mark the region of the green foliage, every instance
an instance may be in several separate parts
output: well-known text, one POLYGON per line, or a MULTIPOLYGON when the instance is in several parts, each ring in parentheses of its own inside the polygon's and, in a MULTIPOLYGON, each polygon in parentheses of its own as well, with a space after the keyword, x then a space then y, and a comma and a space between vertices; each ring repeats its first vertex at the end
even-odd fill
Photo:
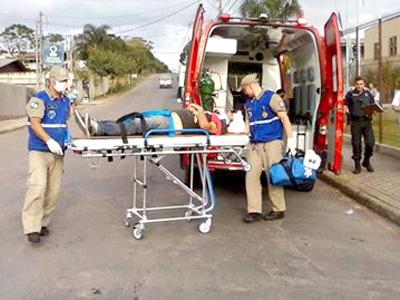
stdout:
POLYGON ((136 38, 126 41, 114 35, 107 33, 109 26, 105 25, 98 27, 89 24, 84 26, 83 33, 77 36, 76 41, 77 51, 80 58, 87 61, 88 68, 95 73, 101 76, 110 76, 114 78, 128 74, 135 73, 145 74, 144 73, 164 72, 168 71, 168 67, 153 56, 151 49, 153 48, 152 43, 141 38, 136 38))
POLYGON ((379 77, 379 73, 377 68, 371 68, 367 69, 364 75, 367 84, 371 82, 379 89, 380 93, 380 98, 382 103, 390 103, 394 95, 394 91, 400 88, 400 82, 399 77, 400 71, 400 67, 394 65, 387 62, 382 65, 382 86, 378 88, 379 77))
POLYGON ((56 33, 51 33, 46 37, 49 42, 52 43, 56 43, 64 41, 64 37, 60 34, 56 33))
POLYGON ((81 80, 88 80, 90 77, 90 72, 88 68, 84 68, 82 69, 76 69, 74 72, 74 73, 76 77, 76 79, 81 80))
POLYGON ((132 73, 135 71, 136 65, 135 61, 127 57, 126 53, 122 52, 116 52, 111 49, 104 49, 98 46, 94 46, 88 49, 88 53, 89 57, 87 63, 88 68, 97 74, 101 76, 110 76, 113 78, 132 73))
POLYGON ((1 38, 7 48, 8 51, 11 55, 24 53, 34 46, 34 37, 35 39, 34 31, 30 28, 24 25, 20 24, 14 24, 4 29, 4 30, 0 35, 1 38))
POLYGON ((245 17, 258 17, 262 13, 266 13, 270 19, 288 19, 295 16, 303 13, 302 8, 298 1, 299 0, 286 1, 288 0, 245 0, 241 6, 241 14, 245 17))

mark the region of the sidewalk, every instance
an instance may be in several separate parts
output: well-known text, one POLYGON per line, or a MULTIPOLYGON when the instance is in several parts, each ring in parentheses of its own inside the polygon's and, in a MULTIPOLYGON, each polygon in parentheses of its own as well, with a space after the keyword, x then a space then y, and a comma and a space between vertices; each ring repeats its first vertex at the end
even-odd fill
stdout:
POLYGON ((21 118, 6 120, 4 120, 0 121, 0 134, 16 130, 26 126, 27 122, 27 118, 25 117, 21 117, 21 118))
POLYGON ((345 194, 364 205, 372 209, 386 218, 400 225, 400 160, 380 153, 375 153, 371 160, 371 162, 375 169, 375 173, 368 173, 364 167, 362 173, 358 175, 352 174, 353 166, 353 161, 351 158, 351 144, 345 143, 343 147, 343 165, 342 172, 338 177, 331 172, 325 171, 321 177, 324 181, 338 189, 345 194))

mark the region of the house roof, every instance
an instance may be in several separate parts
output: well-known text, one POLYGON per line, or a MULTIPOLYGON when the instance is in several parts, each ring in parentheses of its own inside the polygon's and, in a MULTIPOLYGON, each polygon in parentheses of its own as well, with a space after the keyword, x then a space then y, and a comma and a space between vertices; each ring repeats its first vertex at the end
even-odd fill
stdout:
POLYGON ((26 71, 28 70, 25 66, 20 60, 11 58, 6 58, 8 59, 0 59, 0 69, 8 65, 12 64, 16 64, 21 71, 26 71))

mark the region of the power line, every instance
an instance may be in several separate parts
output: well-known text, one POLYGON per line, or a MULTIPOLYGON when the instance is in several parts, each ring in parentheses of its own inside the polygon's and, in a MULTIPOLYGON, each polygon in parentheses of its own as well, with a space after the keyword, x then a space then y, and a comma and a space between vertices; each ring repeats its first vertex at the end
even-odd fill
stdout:
POLYGON ((228 13, 235 5, 239 0, 235 0, 226 11, 228 13))
POLYGON ((155 13, 159 13, 160 11, 165 12, 165 10, 171 10, 174 8, 181 7, 184 3, 180 3, 175 5, 169 5, 168 7, 164 7, 158 8, 156 11, 155 9, 139 12, 132 14, 118 15, 108 16, 88 17, 71 16, 47 14, 47 16, 51 17, 67 19, 86 20, 95 20, 120 18, 135 17, 142 15, 147 15, 155 13))
POLYGON ((170 17, 175 15, 184 10, 190 7, 199 2, 201 2, 198 0, 196 0, 194 1, 180 9, 173 12, 165 16, 155 20, 141 25, 133 28, 117 32, 113 33, 116 34, 124 33, 140 29, 153 25, 170 17))

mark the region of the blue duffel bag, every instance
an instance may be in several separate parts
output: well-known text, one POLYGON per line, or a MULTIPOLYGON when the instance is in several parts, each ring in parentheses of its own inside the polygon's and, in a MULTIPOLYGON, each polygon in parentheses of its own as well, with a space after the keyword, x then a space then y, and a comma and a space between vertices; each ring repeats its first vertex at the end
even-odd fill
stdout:
POLYGON ((315 169, 311 171, 311 175, 307 176, 305 170, 303 162, 305 158, 297 156, 293 156, 290 154, 286 154, 286 156, 278 163, 272 165, 269 170, 269 178, 272 185, 277 185, 292 188, 301 191, 311 191, 317 178, 315 169))

